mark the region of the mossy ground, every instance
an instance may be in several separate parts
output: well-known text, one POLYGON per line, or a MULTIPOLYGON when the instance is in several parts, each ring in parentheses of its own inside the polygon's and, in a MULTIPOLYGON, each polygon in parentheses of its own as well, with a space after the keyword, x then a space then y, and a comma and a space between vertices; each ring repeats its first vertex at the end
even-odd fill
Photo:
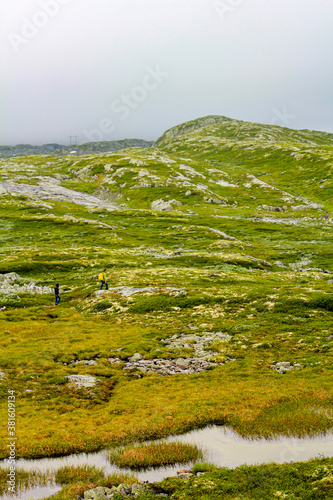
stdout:
MULTIPOLYGON (((59 281, 62 291, 60 306, 54 307, 52 295, 0 295, 0 369, 7 375, 1 382, 1 421, 7 421, 7 390, 16 390, 17 457, 52 456, 100 449, 106 446, 161 437, 215 422, 226 423, 244 436, 300 435, 324 433, 332 427, 332 285, 327 283, 333 272, 332 224, 322 210, 292 211, 291 206, 304 203, 304 198, 324 204, 324 210, 330 210, 329 180, 317 185, 312 179, 329 177, 326 143, 311 147, 311 160, 305 155, 299 164, 305 178, 296 185, 290 164, 282 166, 283 160, 297 161, 289 152, 296 143, 275 149, 274 160, 268 155, 263 162, 261 146, 241 158, 238 145, 216 152, 212 145, 197 155, 190 145, 178 138, 159 149, 132 149, 125 152, 79 158, 30 157, 1 161, 2 180, 26 176, 32 181, 39 176, 67 176, 62 186, 92 194, 107 185, 109 199, 118 199, 124 208, 112 212, 102 208, 87 208, 73 203, 2 194, 0 201, 1 273, 16 272, 25 280, 52 287, 59 281), (210 371, 194 375, 161 376, 125 374, 122 361, 137 352, 148 358, 190 357, 192 349, 172 350, 160 341, 178 333, 191 333, 194 327, 199 335, 207 331, 222 331, 230 335, 231 341, 215 347, 223 359, 235 359, 210 371), (143 293, 127 298, 112 292, 100 298, 91 295, 99 286, 95 275, 107 267, 109 286, 156 287, 156 293, 143 293), (94 390, 72 388, 65 376, 78 373, 96 376, 99 380, 94 390), (170 212, 152 212, 149 203, 160 197, 180 200, 183 205, 170 212), (197 171, 196 188, 182 185, 176 178, 184 163, 197 171), (281 375, 269 367, 280 361, 299 363, 304 368, 281 375), (248 174, 259 176, 265 168, 270 174, 259 178, 277 186, 277 190, 254 184, 247 189, 248 174), (160 178, 149 187, 137 186, 142 168, 160 178), (262 209, 261 205, 283 205, 286 211, 273 214, 262 209), (185 297, 172 297, 166 285, 187 290, 185 297), (312 261, 303 272, 288 266, 305 259, 312 261), (96 360, 96 366, 70 365, 71 360, 96 360), (206 203, 206 196, 223 198, 225 204, 217 205, 206 203), (234 187, 216 184, 222 173, 234 187), (111 365, 107 359, 113 356, 121 357, 121 361, 111 365), (284 190, 294 189, 287 202, 284 190), (200 183, 208 185, 211 192, 201 190, 200 183), (285 268, 275 266, 274 261, 283 261, 285 268), (236 239, 230 239, 212 230, 220 231, 236 239)), ((7 428, 2 426, 0 456, 5 459, 7 428)))

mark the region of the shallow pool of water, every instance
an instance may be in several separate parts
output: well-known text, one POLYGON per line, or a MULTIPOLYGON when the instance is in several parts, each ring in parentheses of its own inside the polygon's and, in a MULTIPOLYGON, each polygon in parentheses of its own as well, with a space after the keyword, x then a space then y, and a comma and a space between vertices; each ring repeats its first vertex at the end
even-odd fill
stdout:
MULTIPOLYGON (((251 465, 272 462, 280 463, 302 461, 320 456, 333 457, 333 433, 329 433, 324 436, 309 438, 295 438, 281 437, 271 440, 261 439, 251 440, 243 438, 230 429, 220 426, 211 426, 203 429, 197 430, 181 435, 168 437, 167 441, 179 440, 185 443, 192 443, 201 446, 205 454, 204 461, 209 462, 221 467, 233 468, 243 464, 251 465)), ((17 460, 17 467, 26 470, 36 469, 40 471, 55 470, 66 465, 78 466, 83 465, 93 465, 104 468, 106 474, 122 471, 129 472, 118 468, 110 464, 107 450, 96 453, 85 453, 58 458, 28 460, 22 459, 17 460)), ((140 480, 146 480, 150 482, 159 481, 166 477, 175 475, 180 468, 191 467, 192 463, 166 467, 141 471, 136 474, 140 480)), ((14 499, 18 500, 29 498, 43 498, 43 496, 34 496, 33 491, 38 495, 42 488, 36 488, 30 491, 30 496, 25 496, 25 493, 15 497, 0 497, 0 500, 14 499)), ((0 467, 6 467, 5 463, 1 460, 0 467)), ((51 495, 55 491, 47 492, 44 496, 51 495)))

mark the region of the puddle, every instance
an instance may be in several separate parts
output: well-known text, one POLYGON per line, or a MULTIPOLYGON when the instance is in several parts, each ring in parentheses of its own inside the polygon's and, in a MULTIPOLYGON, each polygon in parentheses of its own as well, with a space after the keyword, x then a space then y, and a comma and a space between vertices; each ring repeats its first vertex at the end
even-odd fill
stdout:
MULTIPOLYGON (((170 441, 180 440, 186 443, 192 443, 201 446, 205 454, 204 461, 209 462, 221 467, 233 468, 243 464, 252 465, 273 462, 279 463, 303 461, 320 456, 333 457, 333 433, 329 433, 324 436, 309 438, 295 438, 281 437, 270 440, 260 439, 254 440, 244 439, 230 429, 220 426, 212 426, 197 430, 182 435, 171 436, 165 440, 170 441)), ((20 459, 16 462, 17 468, 27 470, 36 469, 42 472, 49 470, 56 470, 66 465, 78 466, 83 465, 93 465, 104 468, 106 474, 117 472, 130 472, 127 470, 119 469, 109 463, 107 450, 96 453, 85 453, 58 458, 28 460, 20 459)), ((191 467, 192 463, 186 465, 163 467, 141 471, 135 474, 141 480, 152 482, 159 481, 166 477, 176 475, 178 469, 191 467)), ((1 496, 0 500, 17 500, 35 498, 44 498, 59 490, 55 485, 52 490, 46 487, 36 487, 17 496, 1 496)), ((0 461, 0 467, 6 467, 5 461, 0 461)))
POLYGON ((13 496, 6 495, 0 496, 0 500, 24 500, 39 499, 43 499, 55 494, 61 490, 63 486, 54 486, 48 485, 50 486, 43 486, 31 488, 21 492, 17 495, 11 495, 13 496))

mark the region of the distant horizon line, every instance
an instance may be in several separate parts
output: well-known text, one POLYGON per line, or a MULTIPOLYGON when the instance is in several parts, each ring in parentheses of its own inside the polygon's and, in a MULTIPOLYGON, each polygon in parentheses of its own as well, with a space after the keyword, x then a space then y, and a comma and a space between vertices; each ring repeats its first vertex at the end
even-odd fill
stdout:
MULTIPOLYGON (((119 139, 101 140, 73 143, 67 144, 63 144, 56 142, 48 142, 41 144, 33 144, 24 142, 20 142, 15 144, 0 144, 0 148, 9 147, 25 146, 40 147, 53 145, 57 145, 64 148, 72 147, 77 146, 81 146, 87 144, 107 143, 114 142, 119 142, 129 140, 137 140, 154 143, 166 132, 174 128, 184 124, 210 117, 222 117, 232 121, 236 121, 282 128, 286 128, 292 130, 300 131, 320 132, 328 134, 333 134, 333 131, 315 129, 303 128, 297 128, 285 125, 275 123, 271 123, 261 122, 249 120, 245 120, 238 118, 231 118, 227 116, 218 114, 209 114, 199 117, 190 119, 179 123, 168 128, 160 135, 155 139, 144 139, 136 137, 128 138, 130 137, 119 139)), ((68 137, 78 137, 78 136, 70 134, 69 133, 68 137)))

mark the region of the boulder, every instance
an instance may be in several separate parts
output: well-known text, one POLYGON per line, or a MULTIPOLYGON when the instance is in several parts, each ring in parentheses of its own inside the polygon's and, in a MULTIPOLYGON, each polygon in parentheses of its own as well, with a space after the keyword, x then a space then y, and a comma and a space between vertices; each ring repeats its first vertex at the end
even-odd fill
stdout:
POLYGON ((142 359, 142 355, 140 353, 136 353, 131 357, 128 359, 131 361, 138 361, 142 359))
POLYGON ((180 206, 183 204, 182 203, 176 200, 164 201, 163 199, 159 199, 154 201, 151 203, 151 210, 163 211, 172 210, 174 209, 174 206, 180 206))
POLYGON ((274 265, 282 268, 286 268, 287 266, 286 267, 282 261, 276 261, 275 260, 274 265))
POLYGON ((80 389, 83 388, 88 388, 93 387, 97 384, 97 379, 94 377, 90 375, 82 375, 76 374, 78 375, 74 375, 64 376, 71 382, 73 382, 76 387, 80 389))

